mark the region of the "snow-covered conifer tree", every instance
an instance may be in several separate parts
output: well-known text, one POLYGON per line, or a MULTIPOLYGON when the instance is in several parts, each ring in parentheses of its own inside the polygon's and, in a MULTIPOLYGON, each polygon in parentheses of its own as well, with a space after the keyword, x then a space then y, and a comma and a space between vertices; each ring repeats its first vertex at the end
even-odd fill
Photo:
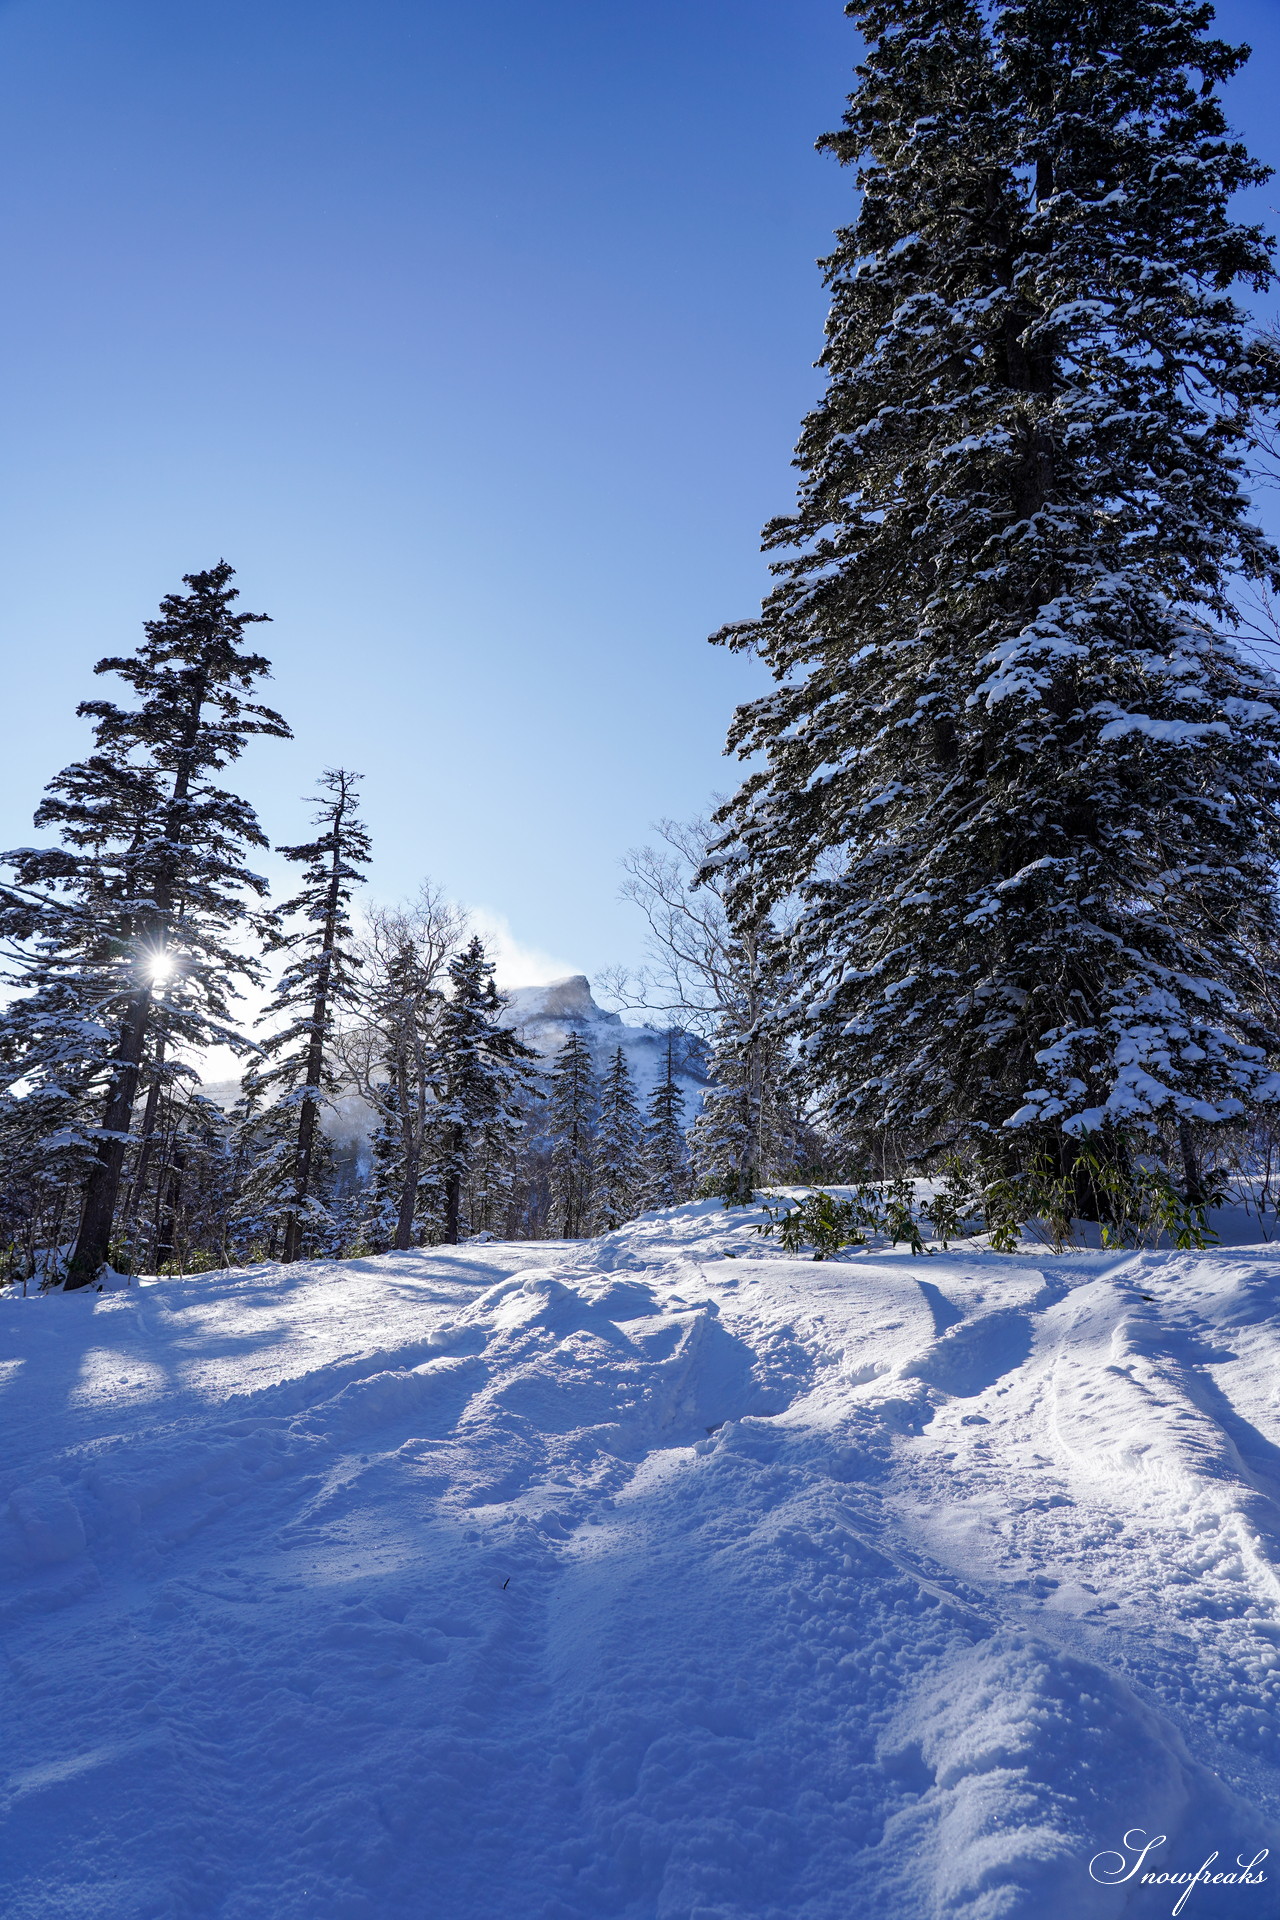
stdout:
POLYGON ((373 1230, 375 1241, 403 1251, 411 1247, 428 1188, 435 1190, 429 1160, 429 1138, 437 1119, 442 1086, 440 1050, 444 998, 415 941, 404 936, 386 956, 382 975, 375 990, 377 1023, 382 1044, 378 1077, 370 1089, 380 1125, 374 1139, 373 1230))
POLYGON ((224 562, 207 572, 184 577, 190 593, 168 595, 134 655, 100 660, 94 671, 119 675, 138 697, 129 709, 101 699, 83 702, 77 711, 94 720, 94 752, 51 781, 34 822, 58 828, 62 845, 9 853, 15 883, 0 890, 0 922, 22 951, 24 991, 6 1006, 0 1030, 7 1079, 41 1101, 66 1092, 68 1129, 83 1166, 79 1227, 66 1282, 71 1288, 91 1283, 109 1255, 136 1098, 147 1067, 172 1079, 190 1073, 174 1048, 243 1043, 231 1023, 229 1000, 235 979, 257 973, 234 939, 248 909, 246 895, 265 892, 265 883, 245 868, 245 849, 267 844, 250 805, 212 782, 253 734, 289 735, 281 716, 247 696, 270 663, 242 648, 245 627, 267 616, 233 612, 232 569, 224 562), (167 1064, 156 1053, 160 1034, 170 1042, 167 1064))
POLYGON ((232 1210, 235 1192, 235 1121, 201 1092, 179 1087, 167 1098, 163 1138, 152 1165, 149 1233, 136 1231, 132 1250, 136 1258, 149 1240, 149 1267, 157 1271, 198 1271, 226 1265, 232 1260, 232 1210))
POLYGON ((461 1205, 471 1234, 487 1233, 496 1237, 510 1237, 506 1230, 513 1207, 519 1172, 519 1147, 515 1138, 516 1130, 510 1121, 482 1129, 474 1146, 462 1191, 461 1205))
POLYGON ((896 1137, 915 1153, 969 1138, 1048 1144, 1069 1164, 1081 1133, 1114 1142, 1229 1122, 1277 1090, 1261 986, 1276 940, 1278 687, 1231 645, 1232 576, 1274 580, 1279 562, 1250 515, 1243 462, 1255 424, 1280 398, 1280 356, 1230 297, 1232 281, 1267 284, 1271 257, 1262 232, 1229 216, 1229 195, 1262 174, 1225 131, 1217 89, 1243 56, 1208 37, 1200 0, 1016 0, 990 15, 962 0, 871 0, 851 7, 867 46, 842 130, 822 142, 858 171, 862 206, 830 258, 825 398, 803 425, 799 510, 766 529, 780 581, 758 618, 718 637, 767 661, 778 689, 740 710, 731 740, 765 762, 721 816, 743 862, 736 910, 743 917, 799 891, 790 955, 796 1028, 829 1117, 852 1136, 896 1137))
POLYGON ((634 1083, 623 1047, 618 1047, 600 1090, 599 1117, 594 1146, 594 1217, 598 1230, 609 1232, 635 1216, 642 1206, 645 1181, 644 1152, 645 1132, 635 1093, 634 1083))
POLYGON ((741 1003, 726 1007, 716 1028, 711 1055, 709 1087, 689 1132, 689 1147, 704 1190, 747 1201, 755 1188, 797 1178, 805 1161, 814 1157, 814 1135, 798 1111, 783 1027, 771 1005, 759 1010, 753 1019, 750 1005, 741 1003))
POLYGON ((438 1050, 439 1096, 433 1132, 436 1140, 435 1170, 443 1195, 443 1240, 456 1245, 462 1229, 462 1202, 465 1183, 479 1152, 493 1153, 497 1136, 504 1133, 513 1144, 524 1124, 524 1095, 533 1080, 529 1063, 534 1056, 500 1020, 505 1003, 493 981, 493 967, 478 936, 474 936, 447 966, 451 990, 441 1009, 438 1050))
POLYGON ((55 1269, 60 1249, 74 1231, 76 1204, 87 1157, 87 1143, 76 1124, 80 1109, 73 1090, 51 1080, 24 1093, 0 1093, 0 1274, 6 1279, 43 1280, 55 1269))
POLYGON ((247 1263, 274 1257, 278 1250, 279 1221, 274 1206, 277 1184, 275 1167, 285 1148, 279 1137, 279 1116, 274 1109, 263 1107, 259 1088, 242 1080, 240 1096, 228 1114, 228 1162, 226 1182, 226 1238, 230 1258, 247 1263), (270 1245, 274 1234, 277 1246, 270 1245))
POLYGON ((424 882, 416 899, 403 908, 374 910, 359 949, 361 967, 353 982, 357 1007, 335 1039, 343 1077, 372 1106, 378 1123, 373 1144, 373 1180, 362 1201, 363 1239, 376 1248, 408 1249, 418 1237, 438 1231, 443 1202, 439 1172, 434 1162, 441 1083, 441 1026, 447 963, 466 930, 466 918, 431 882, 424 882))
MULTIPOLYGON (((248 1258, 282 1260, 296 1162, 298 1109, 285 1101, 261 1104, 262 1088, 247 1074, 229 1130, 227 1240, 248 1258)), ((310 1173, 305 1252, 309 1257, 329 1242, 333 1227, 327 1215, 332 1183, 332 1153, 322 1132, 316 1131, 310 1173)))
POLYGON ((293 954, 262 1017, 264 1021, 287 1020, 262 1045, 269 1064, 249 1070, 260 1090, 276 1089, 296 1117, 292 1148, 280 1165, 276 1202, 282 1222, 281 1258, 287 1262, 301 1257, 308 1220, 318 1210, 311 1179, 322 1096, 334 1083, 330 1057, 334 1023, 341 1010, 350 1004, 354 971, 362 963, 354 945, 350 916, 351 899, 370 857, 369 836, 358 816, 356 789, 360 776, 343 769, 328 769, 321 775, 315 824, 322 830, 311 843, 277 849, 289 860, 304 865, 303 884, 298 893, 275 909, 271 917, 273 945, 293 954), (301 919, 301 927, 290 932, 289 922, 301 919))
POLYGON ((561 1239, 578 1238, 588 1230, 591 1218, 597 1120, 600 1092, 590 1053, 580 1033, 572 1030, 556 1057, 549 1088, 547 1126, 551 1141, 551 1195, 561 1239))
POLYGON ((645 1203, 651 1207, 668 1207, 681 1204, 688 1199, 691 1187, 688 1151, 682 1125, 686 1101, 676 1078, 677 1032, 668 1031, 666 1043, 664 1076, 655 1086, 649 1100, 645 1144, 645 1203))

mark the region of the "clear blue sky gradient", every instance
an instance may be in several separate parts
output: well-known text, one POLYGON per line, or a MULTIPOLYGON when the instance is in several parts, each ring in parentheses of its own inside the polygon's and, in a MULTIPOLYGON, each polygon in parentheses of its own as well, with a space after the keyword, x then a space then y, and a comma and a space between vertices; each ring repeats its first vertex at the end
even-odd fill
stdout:
MULTIPOLYGON (((616 900, 619 856, 661 814, 690 814, 737 777, 720 753, 728 717, 759 671, 704 644, 708 631, 754 609, 766 580, 758 527, 792 500, 791 445, 815 384, 824 300, 814 261, 852 207, 851 180, 812 145, 838 118, 858 43, 836 0, 523 0, 180 0, 13 0, 0 6, 4 416, 0 475, 6 548, 0 592, 8 708, 0 844, 24 843, 43 782, 87 743, 74 703, 94 692, 93 659, 132 646, 163 592, 224 554, 237 568, 246 606, 274 616, 260 635, 295 742, 254 747, 239 777, 275 841, 301 837, 312 776, 330 763, 364 770, 378 896, 393 900, 430 873, 462 900, 506 914, 519 939, 588 972, 637 954, 637 915, 616 900)), ((1228 0, 1219 27, 1257 50, 1230 98, 1235 119, 1261 157, 1279 162, 1280 7, 1228 0)), ((1251 198, 1275 230, 1280 182, 1251 198)))

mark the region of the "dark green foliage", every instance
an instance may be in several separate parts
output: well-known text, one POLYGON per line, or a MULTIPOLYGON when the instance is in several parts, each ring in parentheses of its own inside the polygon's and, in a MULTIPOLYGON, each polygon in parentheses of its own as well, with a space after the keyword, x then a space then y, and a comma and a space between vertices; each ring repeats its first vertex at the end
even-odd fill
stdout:
POLYGON ((646 1202, 650 1208, 664 1208, 682 1204, 690 1197, 692 1183, 688 1152, 682 1125, 685 1101, 676 1078, 676 1061, 680 1037, 674 1030, 667 1033, 663 1079, 657 1083, 649 1100, 645 1140, 646 1202))
POLYGON ((318 1245, 329 1228, 326 1211, 315 1190, 315 1160, 324 1150, 318 1124, 323 1097, 337 1088, 331 1057, 335 1020, 352 1003, 354 976, 360 965, 350 919, 351 900, 371 856, 369 837, 358 816, 356 790, 360 776, 341 768, 322 773, 315 824, 323 830, 311 843, 277 849, 289 860, 304 866, 303 883, 297 894, 273 910, 269 923, 272 948, 291 954, 262 1018, 271 1023, 283 1020, 263 1043, 264 1064, 254 1064, 250 1076, 259 1097, 272 1088, 289 1116, 290 1146, 278 1157, 272 1206, 280 1221, 282 1259, 292 1261, 318 1245))
POLYGON ((478 1161, 503 1147, 512 1149, 525 1124, 525 1101, 532 1082, 532 1054, 500 1020, 505 1003, 493 982, 493 967, 478 936, 448 963, 450 992, 440 1011, 437 1063, 438 1101, 434 1124, 435 1149, 433 1170, 443 1197, 442 1238, 456 1244, 462 1234, 464 1189, 478 1161))
POLYGON ((618 1047, 600 1091, 599 1117, 594 1150, 594 1219, 597 1230, 609 1232, 635 1216, 642 1209, 645 1181, 643 1160, 644 1128, 636 1099, 634 1085, 623 1048, 618 1047))
POLYGON ((916 1217, 914 1185, 904 1177, 881 1186, 861 1184, 850 1195, 838 1196, 820 1189, 784 1206, 765 1205, 766 1219, 756 1230, 765 1235, 777 1234, 784 1250, 792 1254, 812 1245, 814 1261, 826 1260, 846 1248, 867 1245, 870 1238, 883 1237, 893 1245, 906 1243, 914 1256, 926 1252, 916 1217))
POLYGON ((551 1162, 551 1194, 560 1237, 567 1239, 581 1237, 591 1226, 595 1168, 596 1130, 601 1093, 587 1046, 578 1032, 571 1031, 557 1056, 551 1077, 548 1100, 547 1125, 552 1145, 551 1162))
POLYGON ((0 892, 0 930, 20 947, 24 991, 10 1003, 0 1023, 0 1051, 9 1085, 43 1105, 68 1172, 80 1185, 79 1228, 67 1285, 88 1285, 106 1260, 113 1237, 135 1103, 146 1075, 172 1086, 189 1073, 174 1048, 245 1044, 231 1022, 232 983, 257 971, 236 940, 250 897, 266 887, 245 865, 246 849, 266 844, 251 807, 213 781, 254 734, 288 735, 280 716, 248 696, 269 662, 243 650, 244 629, 264 616, 233 613, 232 569, 225 564, 184 579, 190 593, 167 596, 135 655, 98 661, 96 672, 118 674, 137 696, 129 709, 101 699, 82 703, 78 712, 94 721, 94 752, 50 783, 35 822, 58 830, 60 846, 11 852, 14 885, 0 892))
POLYGON ((1224 1202, 1223 1181, 1215 1172, 1198 1175, 1194 1194, 1176 1184, 1165 1167, 1151 1157, 1145 1135, 1112 1129, 1094 1133, 1072 1146, 1069 1156, 1054 1152, 1054 1143, 1041 1140, 1030 1154, 1015 1162, 1006 1151, 1004 1167, 992 1158, 976 1169, 981 1187, 976 1203, 981 1206, 992 1246, 999 1251, 1014 1251, 1024 1232, 1047 1242, 1057 1252, 1079 1241, 1081 1220, 1096 1223, 1103 1247, 1169 1246, 1183 1251, 1212 1245, 1218 1236, 1207 1224, 1207 1210, 1224 1202))
POLYGON ((980 1210, 981 1202, 969 1170, 957 1155, 946 1156, 943 1166, 943 1177, 937 1184, 933 1195, 920 1209, 921 1215, 931 1226, 933 1235, 946 1250, 952 1241, 967 1237, 980 1210))
POLYGON ((861 1211, 855 1202, 839 1199, 827 1192, 817 1192, 783 1209, 766 1206, 766 1221, 757 1229, 763 1234, 777 1234, 785 1253, 798 1253, 808 1246, 812 1247, 814 1261, 826 1260, 847 1247, 867 1243, 861 1211))
POLYGON ((748 1207, 754 1204, 756 1189, 753 1168, 731 1169, 718 1176, 713 1174, 704 1177, 698 1189, 704 1196, 721 1198, 727 1211, 735 1207, 748 1207))
POLYGON ((1280 851, 1277 686, 1230 644, 1233 578, 1275 579, 1278 558, 1249 515, 1243 460, 1280 396, 1280 357, 1230 298, 1231 281, 1269 282, 1270 247, 1258 229, 1231 221, 1227 197, 1262 174, 1224 131, 1217 90, 1241 56, 1204 36, 1208 10, 1188 0, 1028 0, 990 15, 956 0, 854 5, 867 48, 843 128, 823 143, 859 172, 861 209, 828 261, 827 395, 803 426, 798 511, 767 529, 780 581, 759 618, 720 637, 765 659, 779 686, 738 713, 732 741, 764 761, 723 815, 740 919, 800 897, 788 952, 795 1034, 828 1125, 869 1155, 889 1138, 900 1157, 982 1149, 1016 1129, 1024 1169, 1047 1137, 1074 1192, 1070 1141, 1111 1132, 1141 1133, 1158 1156, 1175 1155, 1181 1125, 1231 1126, 1278 1092, 1264 986, 1278 945, 1273 873, 1280 851))

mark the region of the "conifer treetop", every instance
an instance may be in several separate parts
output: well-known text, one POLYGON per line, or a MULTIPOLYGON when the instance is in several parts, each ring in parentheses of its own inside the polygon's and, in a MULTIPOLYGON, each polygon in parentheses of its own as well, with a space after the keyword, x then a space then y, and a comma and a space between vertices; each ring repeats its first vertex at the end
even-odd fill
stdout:
POLYGON ((96 674, 115 673, 138 694, 140 706, 125 710, 108 701, 85 700, 76 708, 79 715, 96 719, 98 744, 110 748, 148 747, 157 768, 177 770, 188 757, 192 770, 220 768, 239 756, 246 737, 264 733, 288 739, 291 731, 277 711, 246 697, 255 682, 270 675, 270 660, 242 649, 245 628, 270 621, 270 615, 231 611, 239 591, 229 585, 235 570, 223 559, 209 570, 183 576, 189 594, 168 594, 161 600, 160 617, 144 623, 145 642, 131 655, 100 658, 94 669, 96 674), (201 711, 199 735, 191 740, 173 728, 174 711, 201 711))

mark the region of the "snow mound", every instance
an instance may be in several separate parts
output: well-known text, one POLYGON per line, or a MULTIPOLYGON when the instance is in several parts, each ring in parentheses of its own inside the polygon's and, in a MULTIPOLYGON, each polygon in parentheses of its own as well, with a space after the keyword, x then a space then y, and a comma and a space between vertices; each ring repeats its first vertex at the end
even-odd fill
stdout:
POLYGON ((1252 1882, 1194 1886, 1183 1912, 1271 1920, 1280 1782, 1280 1330, 1280 1251, 1062 1256, 860 1254, 822 1264, 785 1258, 752 1231, 756 1217, 698 1202, 590 1242, 485 1245, 150 1282, 112 1293, 0 1300, 0 1618, 4 1633, 0 1907, 8 1920, 210 1916, 222 1920, 820 1920, 1073 1920, 1169 1913, 1181 1890, 1167 1875, 1254 1861, 1252 1882))

